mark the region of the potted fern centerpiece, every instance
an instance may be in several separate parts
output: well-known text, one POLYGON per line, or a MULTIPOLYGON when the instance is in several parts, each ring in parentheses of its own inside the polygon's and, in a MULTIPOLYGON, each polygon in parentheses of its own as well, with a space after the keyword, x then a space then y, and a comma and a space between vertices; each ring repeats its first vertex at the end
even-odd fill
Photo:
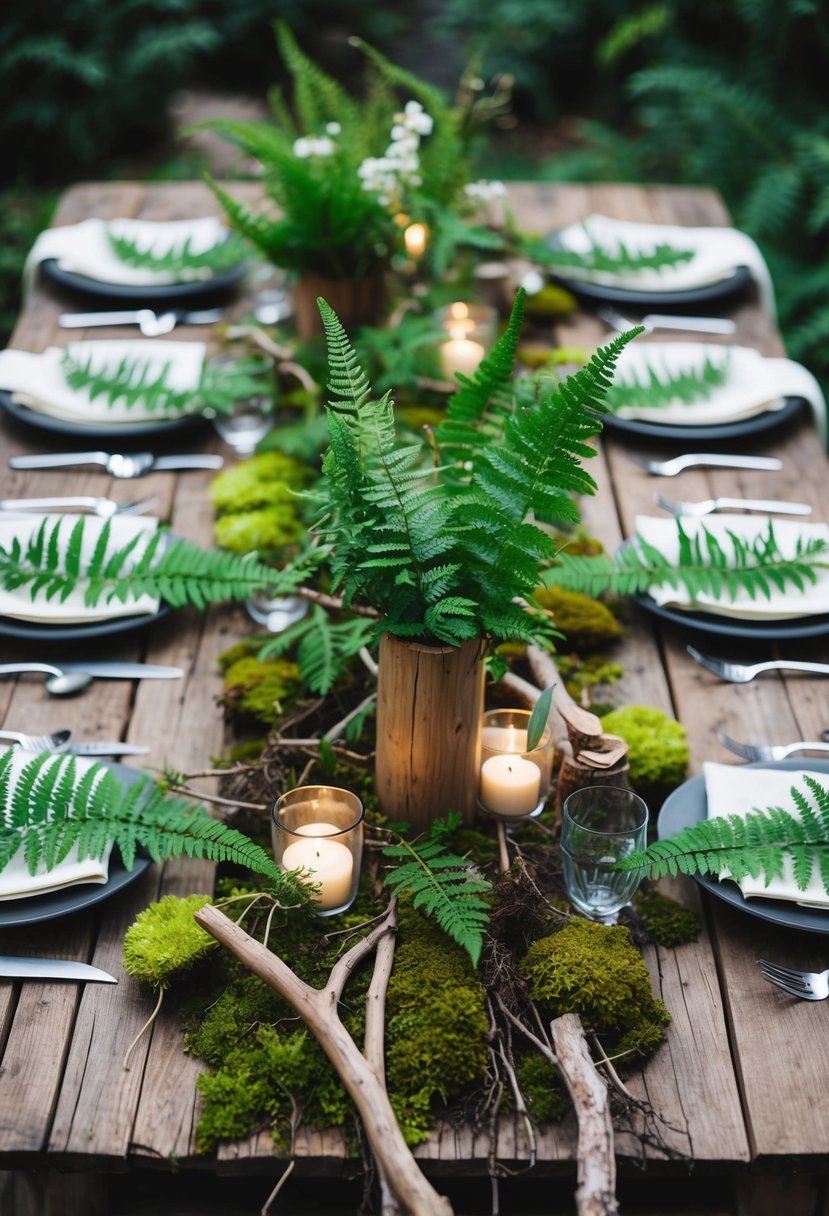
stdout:
POLYGON ((477 205, 465 189, 470 179, 470 133, 476 123, 501 109, 501 98, 472 98, 463 105, 448 106, 439 90, 387 61, 375 50, 356 41, 369 60, 363 99, 356 99, 301 52, 285 23, 274 25, 281 56, 294 84, 291 107, 276 90, 271 97, 272 117, 267 121, 214 120, 201 124, 233 142, 259 164, 267 198, 263 210, 253 210, 216 183, 211 183, 231 225, 270 261, 294 274, 296 318, 300 338, 307 339, 320 330, 315 298, 323 295, 348 327, 381 321, 386 299, 384 276, 396 255, 407 255, 406 228, 414 222, 431 235, 419 254, 437 276, 445 270, 458 243, 490 249, 500 246, 498 235, 466 221, 477 205))
POLYGON ((638 330, 619 336, 553 391, 537 392, 533 382, 511 379, 523 313, 523 293, 519 292, 506 331, 472 377, 458 376, 460 384, 430 442, 398 441, 390 393, 376 400, 340 322, 326 301, 318 301, 327 339, 331 400, 326 408, 330 442, 317 489, 318 519, 314 531, 316 561, 327 564, 344 606, 373 617, 380 644, 377 716, 376 788, 385 812, 420 829, 451 809, 471 820, 476 800, 485 658, 501 640, 516 639, 527 642, 551 636, 550 618, 532 600, 542 566, 555 556, 555 542, 544 524, 579 521, 573 494, 595 493, 595 484, 581 462, 595 453, 588 441, 600 431, 606 391, 619 353, 638 330))

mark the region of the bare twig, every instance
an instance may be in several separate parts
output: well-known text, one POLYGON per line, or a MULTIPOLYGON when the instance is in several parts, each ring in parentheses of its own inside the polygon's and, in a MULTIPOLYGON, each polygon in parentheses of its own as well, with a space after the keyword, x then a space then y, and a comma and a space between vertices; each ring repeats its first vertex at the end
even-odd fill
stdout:
MULTIPOLYGON (((328 595, 306 586, 301 586, 296 589, 296 593, 312 602, 333 610, 341 610, 344 606, 341 598, 328 595)), ((348 609, 352 613, 372 619, 376 619, 380 614, 375 610, 367 606, 350 604, 348 609)))

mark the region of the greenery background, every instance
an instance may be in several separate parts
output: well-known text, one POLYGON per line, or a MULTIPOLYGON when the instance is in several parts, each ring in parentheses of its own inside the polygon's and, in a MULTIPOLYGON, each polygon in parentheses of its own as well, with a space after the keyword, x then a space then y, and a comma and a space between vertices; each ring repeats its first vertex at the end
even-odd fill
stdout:
POLYGON ((780 320, 789 352, 829 384, 829 114, 822 102, 829 35, 829 10, 817 0, 664 0, 645 4, 618 0, 496 0, 415 0, 407 6, 377 5, 366 0, 123 0, 65 0, 57 23, 51 0, 12 0, 0 25, 0 137, 7 150, 0 213, 0 337, 6 341, 19 303, 19 265, 35 233, 45 223, 59 188, 78 178, 141 176, 197 177, 205 166, 197 155, 177 149, 171 131, 171 105, 183 88, 264 96, 279 66, 268 23, 282 16, 316 60, 351 83, 362 62, 346 40, 357 33, 400 63, 450 89, 470 61, 485 80, 502 71, 515 77, 514 109, 481 152, 481 175, 552 180, 620 180, 710 184, 720 189, 737 223, 758 241, 770 265, 779 296, 780 320))

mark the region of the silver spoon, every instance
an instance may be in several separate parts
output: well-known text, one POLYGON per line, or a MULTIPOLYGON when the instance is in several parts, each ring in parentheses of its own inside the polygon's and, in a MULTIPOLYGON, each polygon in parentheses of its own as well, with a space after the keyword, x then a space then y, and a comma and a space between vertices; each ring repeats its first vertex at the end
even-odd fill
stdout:
POLYGON ((61 696, 67 696, 77 693, 89 685, 95 677, 88 672, 82 671, 67 672, 57 666, 43 663, 33 662, 29 663, 12 663, 0 665, 0 674, 16 674, 32 672, 46 673, 49 677, 45 682, 45 686, 50 695, 61 696))

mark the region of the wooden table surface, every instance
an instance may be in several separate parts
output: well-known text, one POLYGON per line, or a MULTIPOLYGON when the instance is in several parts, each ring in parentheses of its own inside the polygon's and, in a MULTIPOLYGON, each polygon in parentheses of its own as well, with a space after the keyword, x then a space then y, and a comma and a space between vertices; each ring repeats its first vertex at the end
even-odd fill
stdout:
MULTIPOLYGON (((125 1049, 152 1009, 152 998, 121 969, 122 937, 138 911, 164 894, 210 890, 213 868, 205 863, 182 861, 152 867, 124 892, 88 912, 4 934, 3 951, 84 959, 118 976, 118 986, 0 982, 0 1169, 28 1169, 47 1164, 83 1171, 123 1171, 136 1164, 279 1173, 267 1135, 223 1147, 216 1160, 194 1157, 199 1061, 183 1054, 175 1015, 163 1015, 134 1051, 128 1072, 122 1066, 125 1049)), ((701 895, 693 881, 681 880, 673 892, 703 913, 704 933, 697 944, 649 953, 654 985, 673 1015, 667 1043, 629 1084, 665 1116, 671 1143, 694 1160, 696 1171, 822 1174, 829 1160, 829 1090, 826 1048, 829 1004, 794 1001, 762 980, 755 961, 760 956, 820 967, 827 959, 827 939, 778 927, 701 895)), ((70 725, 77 737, 123 738, 151 746, 148 768, 204 769, 224 745, 216 656, 252 628, 240 608, 172 613, 147 632, 73 647, 71 655, 139 659, 183 666, 183 680, 139 683, 100 680, 73 701, 49 698, 39 677, 0 680, 0 709, 5 727, 44 730, 70 725)), ((694 774, 705 759, 731 760, 712 733, 717 723, 738 738, 779 742, 818 737, 829 724, 829 688, 818 679, 771 676, 743 686, 724 684, 695 665, 683 649, 693 635, 634 612, 634 624, 617 653, 626 673, 614 692, 614 702, 648 704, 673 713, 689 731, 694 774)), ((585 522, 612 550, 631 530, 636 512, 652 513, 655 489, 686 500, 722 494, 807 500, 817 519, 829 519, 827 460, 807 416, 793 425, 730 449, 776 454, 784 460, 782 472, 689 471, 673 481, 657 481, 626 459, 628 450, 657 455, 683 450, 604 437, 591 471, 599 483, 599 495, 582 503, 585 522)), ((17 452, 62 449, 62 437, 30 430, 3 416, 0 496, 91 493, 126 498, 157 492, 161 512, 178 534, 207 545, 213 537, 207 473, 156 474, 135 485, 94 470, 12 473, 5 459, 17 452)), ((663 187, 516 184, 509 190, 523 227, 543 232, 598 211, 622 218, 694 225, 724 225, 730 220, 719 198, 711 191, 663 187)), ((54 223, 72 223, 92 215, 179 218, 216 211, 212 197, 201 183, 76 185, 64 194, 54 223)), ((41 285, 26 302, 10 345, 36 352, 68 340, 56 323, 58 312, 77 303, 41 285)), ((426 1169, 434 1173, 486 1172, 487 1139, 445 1127, 417 1151, 426 1169)), ((751 295, 711 308, 735 316, 739 341, 773 355, 783 348, 772 320, 751 295)), ((343 1171, 346 1152, 339 1138, 308 1132, 298 1146, 298 1171, 343 1171)), ((542 1136, 537 1171, 573 1171, 575 1139, 572 1119, 542 1136)), ((557 327, 558 343, 594 347, 608 334, 594 315, 582 312, 557 327)), ((0 660, 66 658, 68 647, 0 639, 0 660)), ((504 1121, 498 1156, 510 1166, 526 1161, 521 1131, 504 1121)), ((829 660, 829 644, 823 639, 786 646, 786 656, 829 660)), ((206 429, 177 443, 179 449, 229 451, 206 429)), ((769 648, 706 640, 703 649, 766 658, 769 648)), ((654 1172, 684 1174, 688 1164, 651 1153, 654 1172)), ((181 326, 174 337, 210 336, 181 326)), ((619 1138, 620 1154, 636 1148, 619 1138)))

